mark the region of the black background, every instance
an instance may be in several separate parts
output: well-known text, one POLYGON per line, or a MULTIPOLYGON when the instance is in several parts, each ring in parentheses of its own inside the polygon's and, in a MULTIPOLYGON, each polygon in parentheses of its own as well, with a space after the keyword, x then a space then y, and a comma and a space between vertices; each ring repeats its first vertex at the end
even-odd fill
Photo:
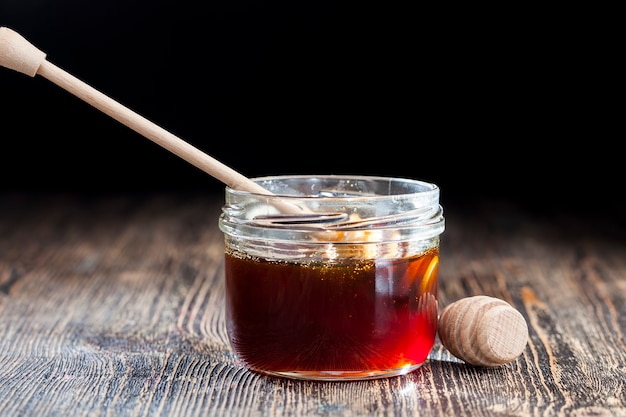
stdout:
MULTIPOLYGON (((514 8, 480 9, 446 5, 436 10, 417 7, 413 2, 346 3, 325 1, 305 2, 126 0, 0 0, 0 25, 15 30, 48 55, 46 59, 248 177, 294 173, 385 175, 411 177, 436 183, 442 188, 442 202, 472 204, 478 199, 505 199, 536 208, 587 210, 623 206, 622 130, 614 130, 619 108, 608 104, 614 85, 610 78, 614 56, 600 49, 597 40, 612 37, 610 25, 593 25, 595 18, 583 10, 573 11, 514 8)), ((86 193, 201 190, 221 192, 223 186, 218 181, 112 119, 42 77, 31 77, 0 67, 1 123, 0 190, 86 193)))

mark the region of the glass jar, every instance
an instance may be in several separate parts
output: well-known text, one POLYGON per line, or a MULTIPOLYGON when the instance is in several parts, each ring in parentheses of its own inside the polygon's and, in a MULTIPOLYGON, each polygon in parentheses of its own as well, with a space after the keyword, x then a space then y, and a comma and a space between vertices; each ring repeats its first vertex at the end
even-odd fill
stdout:
POLYGON ((439 188, 434 184, 410 179, 364 176, 306 175, 264 177, 252 179, 272 194, 258 194, 227 188, 219 226, 225 237, 225 301, 227 330, 230 343, 236 355, 248 368, 270 375, 313 380, 357 380, 401 375, 413 371, 424 363, 435 341, 438 313, 438 276, 440 235, 444 230, 443 210, 439 203, 439 188))

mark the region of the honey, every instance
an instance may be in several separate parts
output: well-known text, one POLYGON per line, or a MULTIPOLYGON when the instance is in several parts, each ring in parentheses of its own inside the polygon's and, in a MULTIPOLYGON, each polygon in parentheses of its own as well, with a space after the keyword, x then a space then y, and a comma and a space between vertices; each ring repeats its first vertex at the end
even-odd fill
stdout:
POLYGON ((225 258, 227 298, 226 303, 228 330, 230 342, 243 362, 250 368, 273 373, 321 378, 338 374, 347 377, 368 377, 390 372, 405 373, 421 365, 426 359, 434 343, 437 326, 437 279, 438 249, 432 249, 421 255, 409 258, 384 260, 347 260, 331 263, 270 261, 227 253, 225 258))

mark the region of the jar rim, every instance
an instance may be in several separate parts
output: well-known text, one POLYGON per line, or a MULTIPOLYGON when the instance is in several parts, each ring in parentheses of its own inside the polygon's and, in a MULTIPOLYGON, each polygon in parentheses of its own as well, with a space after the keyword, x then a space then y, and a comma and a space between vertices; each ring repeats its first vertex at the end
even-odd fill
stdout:
POLYGON ((251 180, 259 185, 270 184, 274 182, 297 181, 305 180, 316 181, 350 181, 368 183, 379 182, 388 184, 388 191, 396 190, 391 185, 407 187, 405 191, 399 188, 394 192, 376 194, 368 193, 363 193, 359 191, 348 193, 349 190, 343 190, 341 195, 297 194, 291 193, 277 192, 273 189, 267 190, 272 192, 272 194, 266 194, 236 189, 226 185, 226 190, 227 194, 236 195, 261 195, 265 197, 295 198, 302 199, 313 198, 319 200, 332 200, 339 199, 344 200, 348 199, 351 201, 365 199, 369 200, 372 199, 399 198, 418 195, 425 196, 431 196, 438 199, 440 190, 438 186, 434 183, 411 178, 390 176, 339 174, 324 174, 318 175, 298 174, 296 175, 279 175, 252 177, 251 180), (407 188, 413 187, 412 191, 407 188))
POLYGON ((418 180, 394 177, 351 175, 281 175, 252 178, 255 182, 278 194, 266 194, 237 190, 227 187, 226 200, 220 219, 220 227, 226 234, 259 240, 284 241, 304 241, 313 239, 317 242, 323 241, 321 232, 325 231, 330 242, 341 234, 343 243, 363 241, 363 231, 376 230, 375 240, 370 233, 369 241, 407 240, 418 238, 431 238, 441 233, 444 227, 443 211, 439 201, 439 188, 434 184, 418 180), (278 209, 277 202, 286 202, 303 211, 292 216, 278 209), (327 197, 324 188, 332 193, 327 197))

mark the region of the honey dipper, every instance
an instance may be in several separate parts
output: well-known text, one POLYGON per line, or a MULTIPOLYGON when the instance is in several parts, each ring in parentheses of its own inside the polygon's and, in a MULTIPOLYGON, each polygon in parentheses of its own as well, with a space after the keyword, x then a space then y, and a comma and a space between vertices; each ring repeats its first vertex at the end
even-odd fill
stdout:
MULTIPOLYGON (((40 50, 18 33, 8 27, 0 27, 0 65, 32 77, 40 75, 126 126, 205 172, 233 189, 259 194, 274 195, 270 191, 248 178, 186 142, 173 134, 133 111, 48 61, 44 52, 40 50)), ((345 213, 314 213, 306 207, 297 206, 279 199, 275 199, 270 203, 281 213, 271 220, 276 222, 297 220, 308 222, 313 225, 321 225, 333 222, 347 224, 351 221, 345 213)))
POLYGON ((505 364, 516 359, 524 351, 528 338, 528 328, 525 320, 521 313, 505 301, 497 298, 482 295, 463 298, 453 303, 442 310, 438 323, 438 331, 441 342, 453 355, 472 365, 479 366, 493 367, 505 364))
MULTIPOLYGON (((32 77, 40 75, 101 111, 114 119, 207 173, 231 188, 252 193, 272 195, 270 191, 248 178, 147 119, 131 110, 55 65, 46 60, 46 53, 40 50, 18 33, 7 27, 0 27, 0 65, 32 77)), ((271 203, 286 217, 293 216, 307 218, 312 217, 332 221, 345 219, 342 213, 333 213, 315 214, 303 207, 296 206, 277 199, 271 203)))

